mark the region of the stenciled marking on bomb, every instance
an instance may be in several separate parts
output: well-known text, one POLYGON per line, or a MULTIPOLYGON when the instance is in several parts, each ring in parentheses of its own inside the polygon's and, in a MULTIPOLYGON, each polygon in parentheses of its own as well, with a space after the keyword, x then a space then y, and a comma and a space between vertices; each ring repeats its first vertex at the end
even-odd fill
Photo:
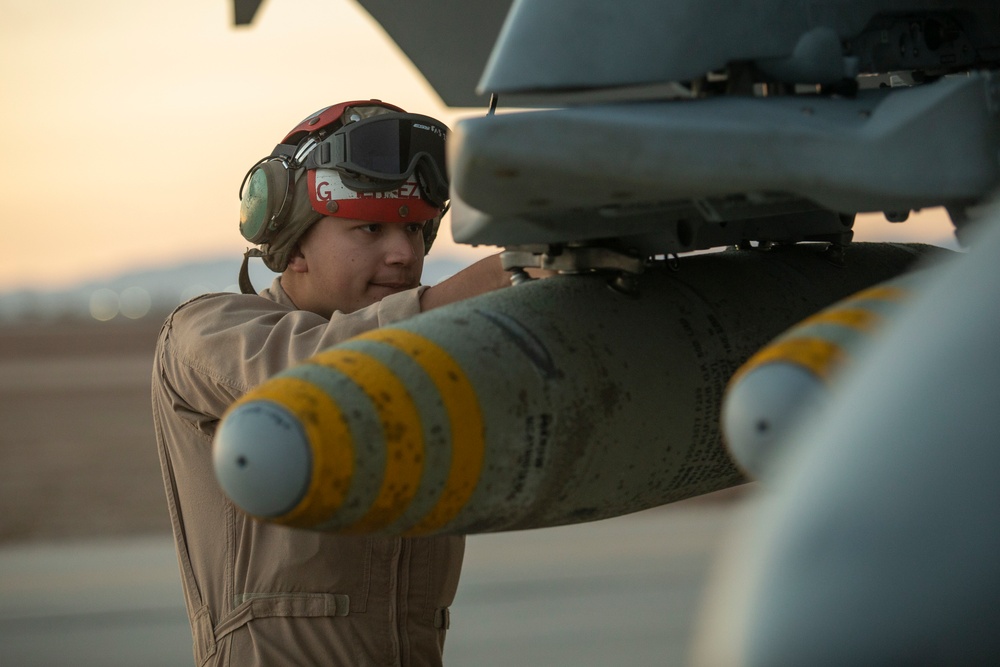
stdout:
MULTIPOLYGON (((530 475, 535 471, 543 469, 548 462, 548 451, 551 439, 551 429, 555 419, 554 415, 547 413, 536 413, 531 411, 533 406, 523 405, 525 410, 523 436, 524 448, 517 457, 515 470, 510 491, 505 496, 505 501, 514 502, 524 493, 530 475)), ((516 319, 502 312, 480 308, 473 311, 494 325, 502 334, 518 348, 539 372, 544 381, 561 379, 564 375, 556 366, 551 354, 543 342, 533 333, 516 319)))
POLYGON ((534 471, 543 470, 548 461, 547 457, 550 441, 550 429, 555 416, 549 414, 528 414, 524 420, 524 450, 518 455, 516 472, 513 478, 510 492, 506 495, 505 500, 509 502, 515 501, 524 491, 528 476, 534 471))
MULTIPOLYGON (((693 419, 685 464, 679 467, 669 484, 680 489, 697 486, 707 479, 729 477, 739 479, 742 475, 730 459, 724 449, 717 426, 718 415, 721 405, 722 390, 738 363, 726 329, 710 311, 704 312, 701 321, 702 326, 697 328, 690 318, 696 313, 687 309, 681 309, 685 316, 679 317, 677 322, 691 348, 701 381, 692 388, 692 415, 693 419)), ((705 306, 709 303, 698 291, 687 286, 692 297, 705 306)))

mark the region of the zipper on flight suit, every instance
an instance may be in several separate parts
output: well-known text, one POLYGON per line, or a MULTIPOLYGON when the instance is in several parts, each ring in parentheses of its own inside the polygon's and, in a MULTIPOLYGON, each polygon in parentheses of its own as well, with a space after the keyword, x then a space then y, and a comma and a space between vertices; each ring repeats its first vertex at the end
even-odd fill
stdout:
POLYGON ((407 629, 409 576, 411 553, 410 540, 403 538, 397 538, 392 548, 391 591, 393 592, 390 610, 390 622, 396 630, 392 635, 392 664, 403 667, 410 664, 410 647, 407 629))

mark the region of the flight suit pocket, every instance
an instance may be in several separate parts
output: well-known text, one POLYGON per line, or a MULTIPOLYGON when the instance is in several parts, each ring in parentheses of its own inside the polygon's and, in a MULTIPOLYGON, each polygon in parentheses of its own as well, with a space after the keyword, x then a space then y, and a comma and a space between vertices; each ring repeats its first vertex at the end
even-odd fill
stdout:
POLYGON ((219 664, 319 664, 321 658, 330 660, 332 664, 363 664, 354 658, 353 624, 344 622, 351 611, 351 597, 346 594, 297 592, 293 593, 255 593, 238 596, 233 602, 238 603, 232 612, 215 629, 215 638, 218 648, 217 657, 219 664))
POLYGON ((322 593, 252 593, 238 595, 234 600, 234 611, 215 630, 214 636, 217 640, 255 619, 273 617, 320 617, 347 616, 350 612, 350 597, 344 594, 322 593))

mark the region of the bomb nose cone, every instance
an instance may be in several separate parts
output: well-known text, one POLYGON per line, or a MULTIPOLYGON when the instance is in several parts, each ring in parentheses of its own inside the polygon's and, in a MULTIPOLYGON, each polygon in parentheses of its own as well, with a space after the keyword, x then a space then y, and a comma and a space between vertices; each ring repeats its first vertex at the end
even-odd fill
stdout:
POLYGON ((308 439, 299 420, 286 409, 269 401, 254 401, 235 408, 223 421, 217 433, 213 453, 213 459, 216 476, 223 490, 236 505, 251 515, 266 518, 283 515, 296 506, 306 493, 311 475, 311 452, 308 439))
POLYGON ((756 479, 767 478, 768 468, 776 458, 784 436, 807 414, 820 404, 826 389, 821 378, 802 367, 791 363, 768 363, 753 369, 731 387, 724 400, 721 418, 721 425, 730 453, 743 470, 756 479))

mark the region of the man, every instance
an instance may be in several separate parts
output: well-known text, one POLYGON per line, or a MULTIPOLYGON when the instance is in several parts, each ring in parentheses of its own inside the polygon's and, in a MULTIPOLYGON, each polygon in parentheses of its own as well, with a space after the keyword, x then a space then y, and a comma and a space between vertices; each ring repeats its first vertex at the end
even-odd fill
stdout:
POLYGON ((248 251, 240 275, 241 294, 206 294, 182 305, 168 317, 159 336, 153 375, 153 412, 161 465, 198 665, 439 665, 464 550, 463 537, 406 539, 335 536, 256 522, 236 509, 218 487, 211 464, 212 439, 222 414, 236 399, 277 372, 353 335, 409 317, 422 311, 509 285, 509 278, 494 255, 433 287, 418 286, 425 256, 446 207, 448 188, 444 166, 445 127, 439 122, 375 100, 342 103, 313 114, 293 129, 269 156, 252 167, 241 190, 241 233, 260 247, 248 251), (246 271, 249 257, 259 257, 280 276, 261 294, 254 294, 246 271))

